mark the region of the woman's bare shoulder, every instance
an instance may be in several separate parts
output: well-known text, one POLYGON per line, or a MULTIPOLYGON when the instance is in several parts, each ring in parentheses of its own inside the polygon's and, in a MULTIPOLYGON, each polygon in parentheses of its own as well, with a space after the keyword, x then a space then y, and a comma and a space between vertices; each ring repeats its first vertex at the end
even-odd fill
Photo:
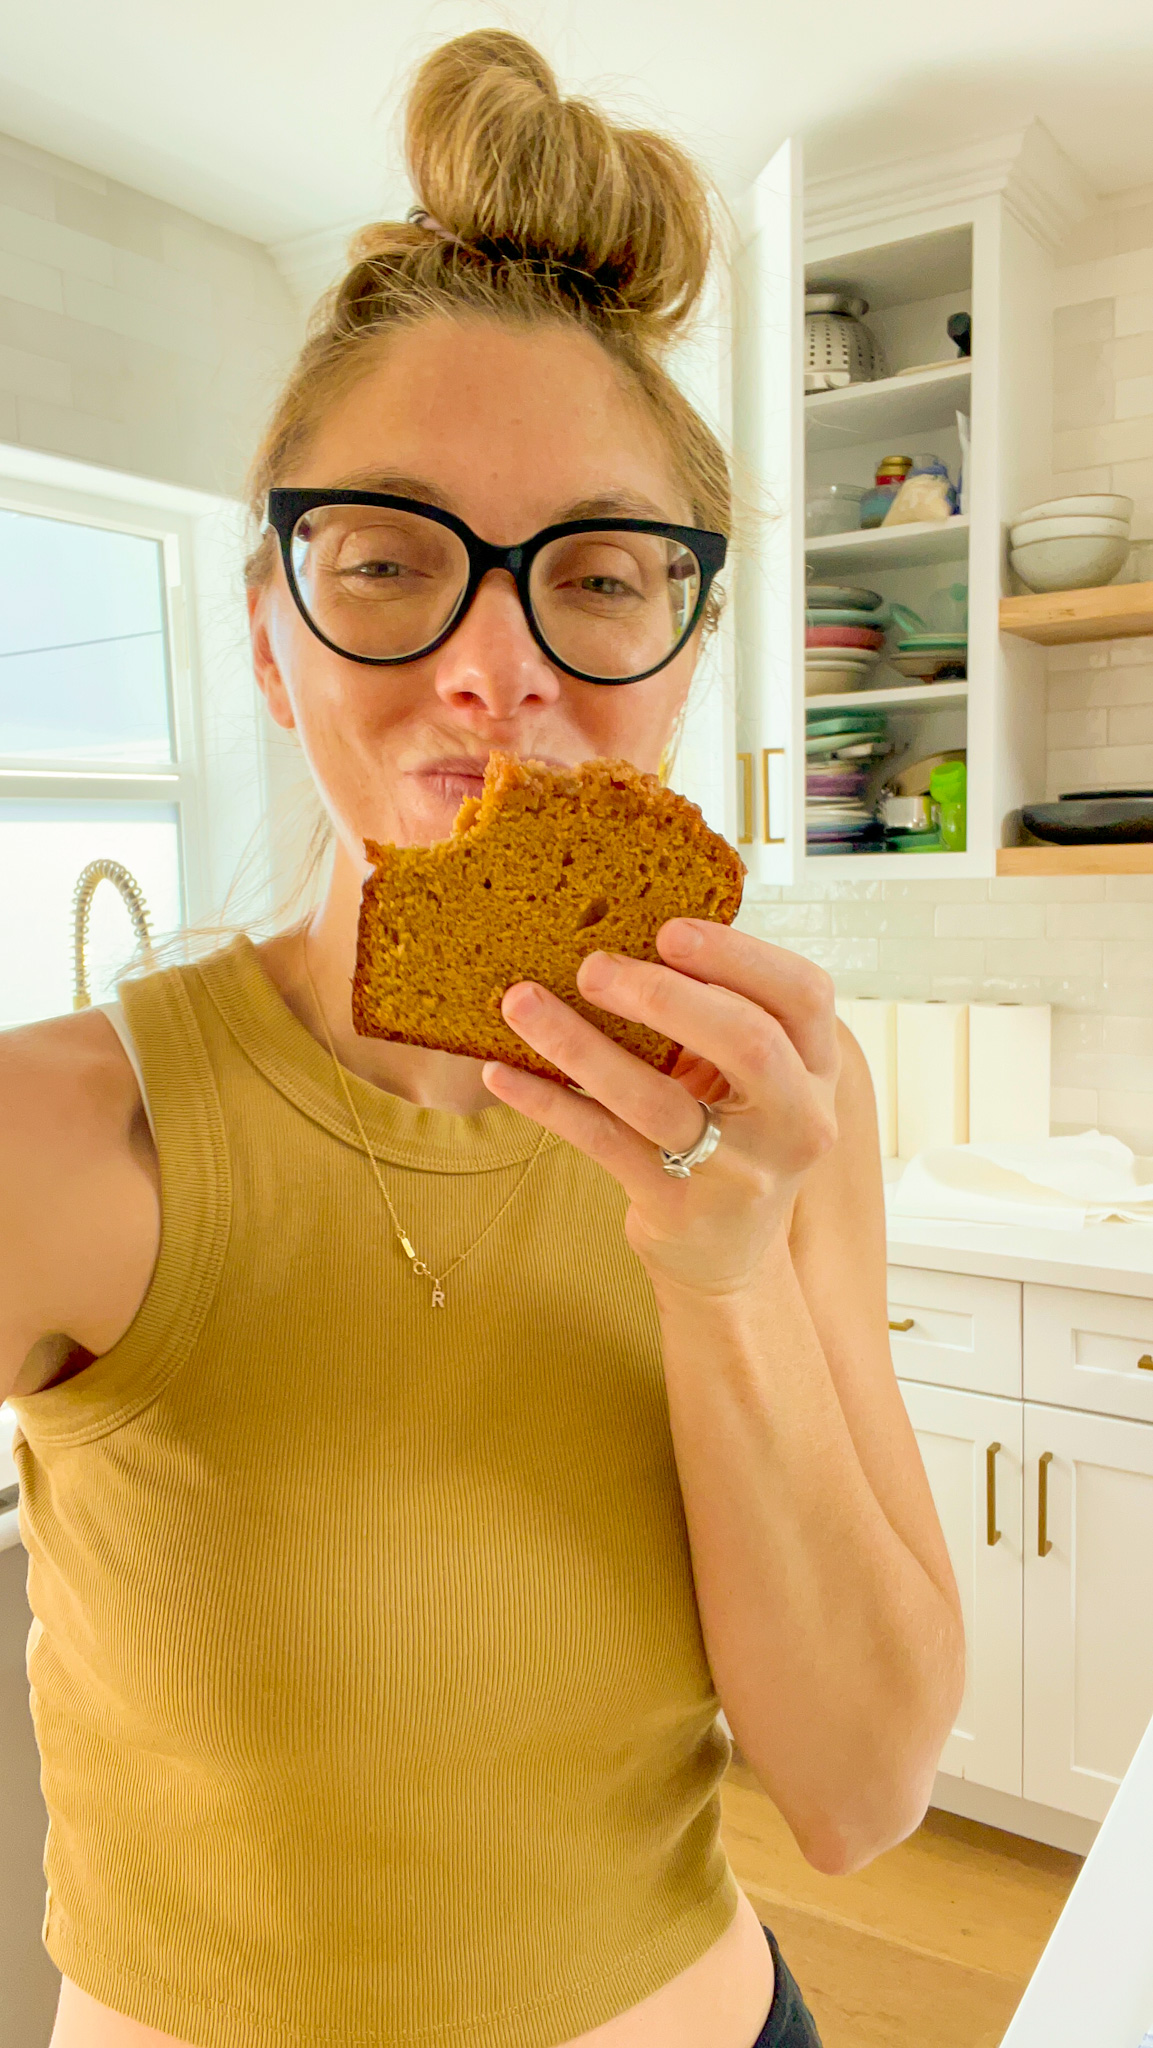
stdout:
POLYGON ((0 1292, 6 1305, 0 1323, 0 1384, 13 1393, 36 1392, 56 1369, 58 1352, 69 1344, 95 1357, 108 1350, 132 1321, 152 1268, 159 1239, 159 1168, 134 1070, 111 1022, 101 1011, 91 1008, 0 1032, 0 1269, 9 1264, 0 1292))

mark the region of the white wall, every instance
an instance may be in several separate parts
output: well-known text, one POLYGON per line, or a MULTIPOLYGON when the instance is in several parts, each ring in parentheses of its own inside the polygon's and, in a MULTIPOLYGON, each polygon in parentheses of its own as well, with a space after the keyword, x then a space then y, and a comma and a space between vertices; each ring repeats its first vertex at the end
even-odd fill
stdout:
MULTIPOLYGON (((738 923, 812 958, 830 970, 843 994, 1050 1002, 1054 1006, 1052 1119, 1056 1133, 1096 1126, 1153 1155, 1153 877, 842 882, 775 888, 749 885, 738 923)), ((1153 191, 1152 187, 1116 195, 1077 229, 1062 252, 1057 275, 1053 462, 1055 491, 1119 491, 1135 498, 1133 537, 1153 537, 1153 191)), ((1134 639, 1050 650, 1047 714, 1047 794, 1081 788, 1153 783, 1153 639, 1134 639)))

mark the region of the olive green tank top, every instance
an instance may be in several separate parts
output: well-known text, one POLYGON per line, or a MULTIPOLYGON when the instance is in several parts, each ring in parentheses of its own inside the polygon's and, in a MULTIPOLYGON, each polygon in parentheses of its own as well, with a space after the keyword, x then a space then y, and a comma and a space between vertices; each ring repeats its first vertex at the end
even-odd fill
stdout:
MULTIPOLYGON (((48 1820, 44 1942, 59 1970, 116 2012, 210 2048, 549 2048, 634 2006, 700 1957, 733 1921, 740 1894, 719 1837, 720 1783, 732 1754, 704 1649, 673 1447, 652 1284, 622 1234, 627 1198, 614 1178, 552 1134, 502 1220, 447 1280, 443 1310, 408 1267, 332 1066, 240 936, 201 963, 160 970, 119 986, 157 1137, 162 1191, 161 1249, 145 1299, 122 1340, 72 1381, 11 1402, 32 1615, 26 1663, 48 1820)), ((344 1071, 384 1181, 419 1254, 442 1271, 505 1201, 540 1128, 503 1103, 471 1116, 418 1107, 344 1071)))

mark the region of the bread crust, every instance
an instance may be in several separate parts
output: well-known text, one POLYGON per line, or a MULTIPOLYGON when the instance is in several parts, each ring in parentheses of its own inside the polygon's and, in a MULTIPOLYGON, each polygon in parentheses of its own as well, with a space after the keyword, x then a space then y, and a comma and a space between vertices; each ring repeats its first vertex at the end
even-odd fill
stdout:
POLYGON ((495 750, 489 755, 482 792, 461 805, 448 838, 422 848, 363 842, 375 872, 363 884, 351 1014, 356 1033, 491 1060, 557 1080, 569 1079, 507 1026, 499 1008, 504 991, 517 980, 534 980, 557 994, 608 1036, 664 1074, 673 1071, 681 1048, 663 1034, 586 1002, 575 985, 580 960, 600 948, 658 962, 655 938, 662 923, 680 914, 731 924, 740 906, 746 869, 735 849, 708 825, 697 805, 622 759, 594 759, 567 770, 495 750))

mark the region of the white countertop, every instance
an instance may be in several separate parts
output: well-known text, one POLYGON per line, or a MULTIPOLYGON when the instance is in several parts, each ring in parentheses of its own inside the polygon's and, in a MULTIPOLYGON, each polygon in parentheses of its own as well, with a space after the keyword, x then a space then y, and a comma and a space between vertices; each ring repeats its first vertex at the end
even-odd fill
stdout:
POLYGON ((1053 1285, 1153 1297, 1153 1226, 1115 1221, 1088 1224, 1076 1230, 938 1220, 889 1215, 887 1225, 889 1262, 988 1276, 1032 1281, 1053 1285))
POLYGON ((1151 1722, 1117 1791, 1002 2042, 1001 2048, 1137 2048, 1153 2022, 1153 1726, 1151 1722))

